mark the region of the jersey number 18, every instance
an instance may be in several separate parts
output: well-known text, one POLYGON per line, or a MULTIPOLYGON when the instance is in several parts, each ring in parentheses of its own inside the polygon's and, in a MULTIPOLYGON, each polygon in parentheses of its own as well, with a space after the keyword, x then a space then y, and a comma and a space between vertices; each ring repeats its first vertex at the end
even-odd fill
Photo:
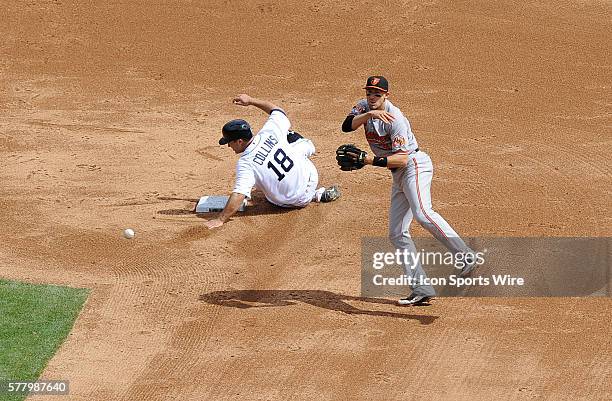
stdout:
MULTIPOLYGON (((294 164, 292 160, 287 156, 283 149, 279 148, 274 155, 274 159, 284 172, 289 172, 294 164)), ((267 165, 267 167, 273 170, 277 176, 279 182, 285 177, 285 174, 281 173, 277 167, 270 160, 267 165)))

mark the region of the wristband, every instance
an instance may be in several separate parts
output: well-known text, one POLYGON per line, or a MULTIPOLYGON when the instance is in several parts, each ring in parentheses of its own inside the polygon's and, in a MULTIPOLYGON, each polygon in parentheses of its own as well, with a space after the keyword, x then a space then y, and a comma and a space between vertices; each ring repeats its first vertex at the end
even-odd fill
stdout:
POLYGON ((374 157, 372 165, 374 166, 383 167, 387 167, 387 163, 388 163, 387 157, 374 157))

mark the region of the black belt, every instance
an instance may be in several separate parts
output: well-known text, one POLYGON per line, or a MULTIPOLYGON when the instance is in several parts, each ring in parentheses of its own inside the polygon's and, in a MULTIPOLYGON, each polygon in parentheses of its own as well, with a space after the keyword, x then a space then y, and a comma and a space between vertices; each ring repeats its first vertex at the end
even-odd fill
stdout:
POLYGON ((419 148, 417 147, 414 151, 409 154, 411 154, 419 152, 419 148))

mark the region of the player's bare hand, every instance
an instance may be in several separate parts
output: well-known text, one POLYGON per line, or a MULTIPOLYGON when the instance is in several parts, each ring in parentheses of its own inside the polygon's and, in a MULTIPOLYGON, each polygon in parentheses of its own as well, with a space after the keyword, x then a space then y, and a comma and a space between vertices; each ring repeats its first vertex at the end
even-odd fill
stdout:
POLYGON ((233 100, 233 103, 238 105, 245 106, 250 106, 252 103, 252 99, 249 95, 245 94, 239 94, 241 95, 237 95, 233 100))
POLYGON ((210 229, 217 228, 223 225, 225 223, 219 219, 213 219, 208 221, 207 221, 204 223, 206 227, 210 229))
POLYGON ((370 118, 382 120, 385 123, 390 123, 394 121, 395 117, 390 113, 384 110, 372 110, 368 112, 370 117, 370 118))

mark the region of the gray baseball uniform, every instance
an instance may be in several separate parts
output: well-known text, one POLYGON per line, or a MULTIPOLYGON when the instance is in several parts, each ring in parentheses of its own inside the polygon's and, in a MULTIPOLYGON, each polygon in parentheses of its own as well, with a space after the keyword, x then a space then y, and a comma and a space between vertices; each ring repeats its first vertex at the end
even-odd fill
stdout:
MULTIPOLYGON (((393 115, 394 121, 390 123, 386 123, 378 119, 369 119, 364 125, 367 140, 374 154, 380 157, 387 157, 393 154, 405 154, 408 159, 408 163, 405 167, 392 170, 393 179, 389 217, 389 238, 397 249, 406 249, 416 255, 416 248, 410 236, 409 229, 413 218, 449 249, 453 253, 473 252, 445 220, 445 219, 433 210, 430 191, 433 174, 433 165, 429 156, 424 152, 419 150, 416 139, 412 131, 408 120, 399 109, 387 99, 384 105, 385 110, 393 115)), ((429 285, 416 285, 411 287, 415 295, 434 296, 436 291, 429 285)), ((408 264, 404 266, 406 275, 412 277, 427 277, 420 263, 416 263, 416 268, 411 269, 408 264)), ((369 111, 367 100, 362 99, 351 110, 350 115, 359 115, 369 111)))

